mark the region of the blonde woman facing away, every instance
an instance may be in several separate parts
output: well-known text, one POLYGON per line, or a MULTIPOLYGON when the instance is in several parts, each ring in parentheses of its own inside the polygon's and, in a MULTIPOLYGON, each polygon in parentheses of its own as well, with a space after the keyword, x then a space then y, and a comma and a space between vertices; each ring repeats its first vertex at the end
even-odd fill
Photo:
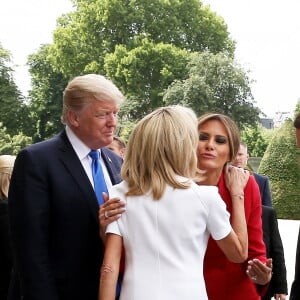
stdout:
MULTIPOLYGON (((235 263, 243 262, 247 257, 248 242, 243 199, 233 198, 232 225, 230 225, 228 213, 216 187, 196 185, 195 181, 201 180, 202 175, 197 167, 197 148, 198 142, 197 119, 192 110, 181 106, 170 106, 157 109, 142 119, 135 127, 129 139, 127 151, 121 171, 124 181, 108 190, 110 197, 118 197, 126 202, 126 210, 118 220, 108 225, 107 231, 105 254, 101 272, 99 300, 114 300, 122 247, 125 247, 125 269, 120 298, 122 300, 140 299, 147 300, 168 299, 177 300, 187 299, 191 300, 208 299, 203 276, 203 260, 210 234, 228 258, 235 263)), ((237 178, 242 175, 247 182, 249 174, 231 166, 228 174, 237 178)))

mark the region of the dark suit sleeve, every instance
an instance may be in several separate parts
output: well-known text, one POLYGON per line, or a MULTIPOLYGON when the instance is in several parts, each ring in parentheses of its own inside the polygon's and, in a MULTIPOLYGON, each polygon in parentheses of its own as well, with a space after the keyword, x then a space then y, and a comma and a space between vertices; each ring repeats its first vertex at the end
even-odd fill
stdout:
POLYGON ((290 295, 290 300, 295 300, 299 299, 300 291, 300 227, 298 237, 296 254, 295 271, 295 275, 294 280, 292 284, 290 295))
POLYGON ((0 250, 0 299, 7 299, 7 294, 12 266, 12 254, 10 244, 9 236, 8 215, 8 205, 6 200, 0 200, 0 239, 1 243, 0 250))
POLYGON ((9 209, 10 223, 12 235, 12 243, 16 259, 16 263, 20 273, 20 282, 25 299, 59 300, 57 294, 55 287, 54 280, 48 253, 50 230, 50 203, 49 199, 50 195, 47 185, 47 176, 43 162, 30 151, 22 150, 16 159, 9 192, 9 209))
POLYGON ((0 200, 1 201, 0 206, 0 229, 1 245, 0 250, 1 266, 3 266, 2 263, 11 268, 12 264, 12 251, 10 245, 9 233, 8 216, 8 205, 6 200, 0 200))
POLYGON ((264 179, 262 195, 261 194, 262 200, 262 205, 263 205, 267 206, 272 207, 272 203, 270 187, 268 178, 267 177, 263 177, 264 179))
POLYGON ((288 294, 286 274, 286 269, 283 246, 280 234, 278 227, 278 224, 276 212, 274 209, 268 207, 269 213, 269 228, 270 230, 268 234, 269 238, 269 255, 273 260, 273 274, 271 284, 272 294, 288 294))

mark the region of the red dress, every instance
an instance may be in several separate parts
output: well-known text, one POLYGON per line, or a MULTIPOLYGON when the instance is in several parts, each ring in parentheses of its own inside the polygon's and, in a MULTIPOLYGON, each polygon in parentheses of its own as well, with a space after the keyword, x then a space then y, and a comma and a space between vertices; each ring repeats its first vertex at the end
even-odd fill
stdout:
MULTIPOLYGON (((210 237, 204 261, 204 276, 206 284, 208 297, 211 300, 259 300, 261 292, 266 288, 255 284, 251 281, 246 273, 247 265, 248 260, 244 263, 233 263, 228 260, 212 238, 210 237)), ((266 249, 263 240, 262 221, 261 217, 262 213, 260 194, 258 186, 253 176, 250 177, 244 191, 245 201, 245 211, 248 233, 248 259, 258 258, 265 263, 266 260, 266 249)), ((218 184, 219 192, 226 205, 229 212, 232 213, 232 205, 229 192, 225 184, 223 172, 218 184)))

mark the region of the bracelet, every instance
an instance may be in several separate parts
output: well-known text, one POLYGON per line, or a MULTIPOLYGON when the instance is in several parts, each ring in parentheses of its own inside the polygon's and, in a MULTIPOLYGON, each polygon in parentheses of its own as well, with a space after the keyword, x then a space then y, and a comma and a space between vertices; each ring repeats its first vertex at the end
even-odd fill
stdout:
POLYGON ((244 200, 244 194, 233 194, 235 195, 231 195, 231 197, 237 197, 241 200, 244 200))

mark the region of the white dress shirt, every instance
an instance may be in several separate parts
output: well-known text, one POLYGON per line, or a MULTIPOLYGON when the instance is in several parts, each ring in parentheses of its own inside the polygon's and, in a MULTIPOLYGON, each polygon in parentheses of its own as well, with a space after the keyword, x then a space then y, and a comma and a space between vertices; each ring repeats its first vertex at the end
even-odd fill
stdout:
MULTIPOLYGON (((74 133, 71 129, 70 127, 66 126, 66 133, 68 138, 82 165, 93 187, 94 187, 94 185, 92 173, 92 160, 90 156, 89 157, 89 152, 93 149, 91 149, 84 144, 74 133)), ((105 181, 108 189, 112 187, 112 183, 108 172, 105 164, 102 158, 101 153, 101 149, 99 149, 100 155, 99 157, 103 172, 105 181)))

